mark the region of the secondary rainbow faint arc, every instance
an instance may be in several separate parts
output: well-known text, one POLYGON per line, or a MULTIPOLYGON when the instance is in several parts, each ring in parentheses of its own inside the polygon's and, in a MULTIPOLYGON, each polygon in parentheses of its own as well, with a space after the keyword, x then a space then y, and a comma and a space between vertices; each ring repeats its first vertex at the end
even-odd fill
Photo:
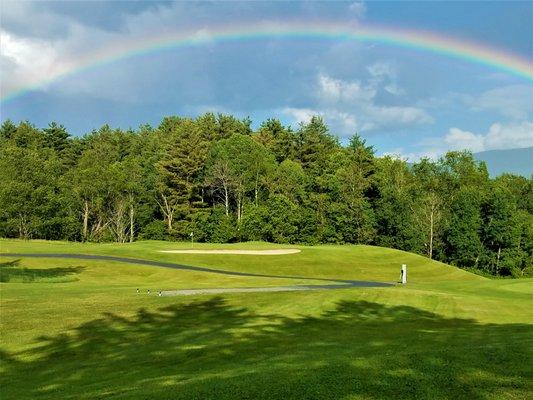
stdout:
POLYGON ((264 23, 235 27, 234 25, 209 29, 158 35, 153 37, 121 41, 108 46, 102 50, 91 53, 81 58, 64 70, 53 73, 46 79, 2 95, 0 101, 4 102, 16 98, 66 77, 97 67, 125 59, 169 49, 206 45, 212 43, 266 39, 306 39, 349 40, 365 42, 373 42, 420 50, 460 59, 498 69, 529 80, 533 80, 533 62, 524 57, 476 43, 440 35, 434 32, 407 30, 376 26, 353 26, 334 23, 292 23, 264 23))

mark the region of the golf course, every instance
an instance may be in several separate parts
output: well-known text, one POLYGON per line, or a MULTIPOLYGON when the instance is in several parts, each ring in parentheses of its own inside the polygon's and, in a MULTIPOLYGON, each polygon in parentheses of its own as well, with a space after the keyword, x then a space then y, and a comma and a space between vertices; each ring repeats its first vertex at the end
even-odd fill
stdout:
POLYGON ((533 1, 350 1, 0 0, 0 400, 533 400, 533 40, 533 1))
POLYGON ((201 244, 143 241, 126 244, 99 244, 36 240, 0 240, 1 348, 1 399, 120 399, 233 399, 237 398, 338 399, 418 398, 427 399, 527 399, 533 389, 533 326, 532 279, 490 279, 407 252, 378 247, 358 245, 289 246, 257 242, 226 244, 201 244), (159 290, 294 287, 326 286, 315 290, 258 291, 158 296, 159 290), (145 260, 147 264, 96 259, 66 258, 69 254, 145 260), (398 284, 401 264, 408 264, 408 283, 398 284), (345 286, 352 281, 381 283, 382 287, 345 286), (167 266, 176 265, 195 268, 181 269, 167 266), (36 257, 40 255, 64 255, 60 257, 36 257))

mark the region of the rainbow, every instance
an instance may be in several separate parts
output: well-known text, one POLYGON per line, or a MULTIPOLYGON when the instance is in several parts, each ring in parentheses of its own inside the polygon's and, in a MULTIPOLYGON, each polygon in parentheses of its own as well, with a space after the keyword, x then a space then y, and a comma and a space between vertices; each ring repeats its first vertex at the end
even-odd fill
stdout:
POLYGON ((185 32, 175 32, 156 35, 146 38, 134 38, 110 44, 98 51, 86 55, 71 63, 49 73, 47 78, 27 85, 2 95, 0 101, 4 102, 21 96, 27 93, 44 87, 60 79, 94 68, 122 60, 165 50, 224 42, 272 39, 313 39, 378 43, 434 53, 440 55, 468 61, 506 72, 525 79, 529 81, 533 81, 533 62, 526 58, 476 43, 443 36, 432 32, 408 30, 377 26, 361 26, 342 24, 335 22, 296 22, 274 23, 267 23, 235 25, 185 32))

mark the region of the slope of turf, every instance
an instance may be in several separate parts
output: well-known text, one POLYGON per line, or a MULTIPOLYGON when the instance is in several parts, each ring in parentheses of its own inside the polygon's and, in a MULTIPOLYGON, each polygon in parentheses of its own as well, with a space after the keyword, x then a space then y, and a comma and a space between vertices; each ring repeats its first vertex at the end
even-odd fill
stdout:
POLYGON ((227 244, 194 244, 194 248, 217 249, 265 249, 289 247, 302 249, 301 253, 275 256, 200 254, 181 254, 161 253, 160 250, 191 248, 191 243, 174 243, 150 241, 119 245, 115 244, 87 244, 63 242, 29 241, 0 241, 1 253, 21 253, 25 252, 42 253, 64 253, 101 254, 173 262, 182 264, 222 269, 232 271, 262 273, 276 275, 299 275, 320 278, 373 280, 380 281, 397 281, 401 263, 408 263, 410 282, 424 282, 440 280, 478 280, 482 278, 445 264, 430 261, 424 257, 401 251, 370 246, 284 246, 258 242, 227 244))
MULTIPOLYGON (((2 358, 1 399, 86 399, 103 398, 162 399, 317 398, 345 399, 382 398, 465 398, 474 399, 527 398, 532 388, 531 360, 533 344, 532 280, 489 280, 422 257, 398 251, 367 246, 331 246, 299 247, 302 253, 276 256, 161 254, 158 250, 191 247, 187 243, 143 242, 124 245, 0 240, 0 252, 30 252, 104 254, 164 261, 236 271, 303 277, 388 281, 397 281, 401 263, 409 265, 409 283, 405 286, 288 293, 241 293, 181 298, 146 295, 146 290, 204 287, 270 286, 302 283, 295 280, 280 278, 239 277, 91 260, 29 259, 0 258, 2 358)), ((235 248, 258 249, 283 247, 262 242, 230 245, 195 245, 195 248, 235 248)))

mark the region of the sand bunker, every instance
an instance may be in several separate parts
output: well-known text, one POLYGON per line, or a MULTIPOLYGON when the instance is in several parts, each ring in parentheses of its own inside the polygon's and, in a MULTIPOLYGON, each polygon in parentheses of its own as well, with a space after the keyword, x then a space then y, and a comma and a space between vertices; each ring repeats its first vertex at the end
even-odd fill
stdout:
POLYGON ((238 250, 222 249, 218 250, 214 249, 212 250, 164 250, 159 252, 169 253, 192 254, 222 254, 245 255, 278 255, 293 254, 298 253, 302 250, 296 249, 281 249, 259 250, 238 250))

